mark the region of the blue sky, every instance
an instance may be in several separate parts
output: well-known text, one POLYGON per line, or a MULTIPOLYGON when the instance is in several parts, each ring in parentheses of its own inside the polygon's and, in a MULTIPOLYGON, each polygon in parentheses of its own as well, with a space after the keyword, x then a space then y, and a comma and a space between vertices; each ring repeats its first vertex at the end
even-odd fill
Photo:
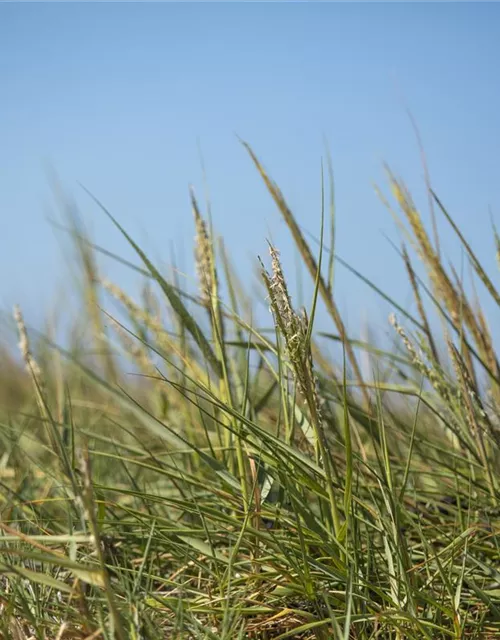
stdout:
MULTIPOLYGON (((169 263, 173 248, 190 286, 193 226, 188 197, 189 182, 204 197, 199 147, 205 160, 216 230, 223 235, 234 262, 247 283, 251 284, 253 259, 266 253, 266 238, 272 238, 281 250, 293 281, 295 277, 293 249, 285 227, 235 135, 248 140, 281 187, 301 224, 317 235, 320 216, 320 165, 325 135, 334 159, 338 215, 337 252, 405 304, 410 292, 399 262, 383 234, 398 238, 393 222, 374 194, 373 183, 385 186, 383 161, 404 177, 427 217, 419 152, 404 106, 408 105, 420 127, 434 186, 486 264, 495 268, 488 209, 500 211, 500 91, 497 66, 500 55, 500 4, 219 3, 163 4, 9 4, 0 6, 0 210, 3 232, 0 237, 0 304, 4 309, 20 301, 33 325, 40 322, 68 277, 58 237, 46 219, 55 212, 46 170, 51 165, 80 204, 97 243, 130 258, 130 251, 111 225, 79 190, 79 181, 100 198, 133 236, 158 260, 169 263)), ((338 269, 337 300, 353 328, 367 308, 373 321, 384 325, 385 313, 366 288, 338 269)), ((126 287, 135 288, 137 278, 103 260, 103 269, 126 287)))

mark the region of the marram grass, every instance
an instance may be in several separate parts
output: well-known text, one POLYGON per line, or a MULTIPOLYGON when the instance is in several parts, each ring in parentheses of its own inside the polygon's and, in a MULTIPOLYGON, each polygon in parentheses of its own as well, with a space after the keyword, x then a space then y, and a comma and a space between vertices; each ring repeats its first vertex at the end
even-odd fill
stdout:
MULTIPOLYGON (((423 219, 402 182, 389 173, 402 240, 401 256, 415 300, 416 316, 393 303, 393 350, 350 338, 334 298, 334 208, 332 178, 323 190, 319 246, 311 246, 280 191, 250 148, 246 146, 291 234, 315 291, 307 309, 296 308, 278 250, 272 245, 261 261, 261 297, 270 308, 268 327, 259 330, 252 322, 252 302, 238 281, 222 243, 213 236, 211 225, 191 191, 196 233, 194 252, 200 290, 193 295, 165 276, 105 208, 100 205, 135 250, 139 265, 129 265, 147 279, 141 298, 135 300, 99 272, 95 253, 103 250, 89 241, 71 210, 69 220, 83 279, 82 298, 86 310, 75 330, 75 343, 63 348, 27 329, 20 308, 14 312, 23 367, 3 357, 0 444, 0 632, 1 640, 108 639, 279 639, 491 639, 500 637, 500 373, 494 341, 484 313, 428 234, 423 219), (331 319, 331 330, 319 336, 313 325, 319 309, 331 319), (327 341, 341 347, 339 359, 328 357, 327 341), (330 229, 329 248, 323 240, 323 228, 330 229), (427 279, 420 278, 415 259, 420 261, 427 279), (324 200, 328 200, 330 223, 325 221, 324 200), (362 359, 373 368, 368 380, 362 359)), ((430 190, 431 203, 456 235, 484 294, 500 305, 500 293, 437 195, 430 190)), ((359 277, 388 301, 374 283, 359 277)), ((491 249, 500 245, 494 228, 491 249)))

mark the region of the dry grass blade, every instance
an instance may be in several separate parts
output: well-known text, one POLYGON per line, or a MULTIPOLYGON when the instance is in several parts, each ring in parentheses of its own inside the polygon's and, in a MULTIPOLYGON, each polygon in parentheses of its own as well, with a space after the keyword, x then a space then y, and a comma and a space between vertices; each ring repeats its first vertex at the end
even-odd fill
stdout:
POLYGON ((248 143, 242 142, 258 170, 292 234, 294 240, 313 281, 318 280, 319 292, 328 311, 331 316, 344 343, 347 355, 367 406, 371 406, 368 392, 363 382, 361 371, 352 347, 348 339, 343 321, 332 296, 332 292, 321 274, 318 274, 318 266, 315 258, 281 192, 277 186, 270 178, 248 143))
POLYGON ((500 295, 475 254, 455 222, 435 192, 431 191, 433 198, 465 249, 475 271, 495 302, 500 306, 500 295))

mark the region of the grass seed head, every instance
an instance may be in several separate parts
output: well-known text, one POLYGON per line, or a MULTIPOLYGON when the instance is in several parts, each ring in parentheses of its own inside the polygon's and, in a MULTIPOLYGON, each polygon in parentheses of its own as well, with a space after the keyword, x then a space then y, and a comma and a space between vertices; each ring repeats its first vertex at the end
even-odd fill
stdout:
POLYGON ((202 300, 205 305, 209 305, 214 289, 215 267, 212 242, 207 227, 207 225, 200 212, 193 192, 191 189, 191 198, 194 218, 195 220, 195 244, 194 253, 196 269, 198 276, 201 296, 202 300))

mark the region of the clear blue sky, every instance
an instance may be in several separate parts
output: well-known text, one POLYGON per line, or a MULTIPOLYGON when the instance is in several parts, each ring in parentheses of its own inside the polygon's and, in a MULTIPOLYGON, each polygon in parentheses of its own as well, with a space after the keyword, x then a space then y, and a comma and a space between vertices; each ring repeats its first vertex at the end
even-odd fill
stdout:
MULTIPOLYGON (((266 254, 266 237, 271 237, 282 250, 294 278, 292 249, 286 229, 235 134, 249 141, 282 188, 301 223, 315 233, 319 230, 320 166, 324 135, 329 139, 335 165, 338 213, 338 253, 403 302, 409 297, 406 279, 383 233, 398 239, 393 223, 373 192, 373 182, 384 185, 383 160, 404 177, 425 210, 419 153, 405 110, 405 101, 419 123, 435 187, 479 253, 494 267, 488 207, 498 214, 500 206, 500 93, 498 67, 500 56, 500 4, 338 4, 334 3, 40 4, 11 3, 0 6, 0 206, 2 229, 0 237, 0 306, 7 307, 18 300, 33 324, 40 321, 67 275, 58 239, 45 217, 53 211, 45 166, 53 165, 70 191, 76 194, 98 243, 130 257, 118 233, 77 189, 78 180, 95 193, 154 258, 169 262, 172 247, 190 275, 193 228, 187 188, 190 182, 203 194, 198 143, 206 163, 216 229, 223 234, 237 267, 249 283, 253 258, 266 254)), ((339 271, 338 301, 355 326, 363 308, 377 304, 364 287, 339 271)), ((125 285, 135 286, 135 278, 103 261, 103 268, 125 285)))

